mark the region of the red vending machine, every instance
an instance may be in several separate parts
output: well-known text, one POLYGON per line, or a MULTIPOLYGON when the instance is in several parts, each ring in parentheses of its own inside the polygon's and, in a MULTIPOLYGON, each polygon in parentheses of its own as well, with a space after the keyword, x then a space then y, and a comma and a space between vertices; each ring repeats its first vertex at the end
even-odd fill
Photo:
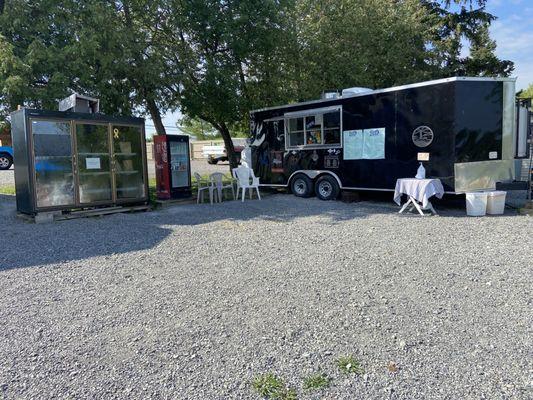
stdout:
POLYGON ((157 198, 161 199, 182 198, 191 196, 191 177, 190 164, 189 141, 189 136, 183 135, 154 135, 154 150, 156 177, 157 198))

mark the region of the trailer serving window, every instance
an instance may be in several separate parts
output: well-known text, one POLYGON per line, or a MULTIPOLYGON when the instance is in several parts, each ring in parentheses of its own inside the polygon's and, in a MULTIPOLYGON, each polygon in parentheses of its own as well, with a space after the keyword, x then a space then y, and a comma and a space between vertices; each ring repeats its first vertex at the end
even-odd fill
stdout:
POLYGON ((309 147, 312 148, 326 147, 328 148, 341 147, 341 107, 330 107, 326 108, 301 111, 285 114, 286 124, 286 137, 287 135, 286 145, 287 149, 294 148, 300 149, 309 147))

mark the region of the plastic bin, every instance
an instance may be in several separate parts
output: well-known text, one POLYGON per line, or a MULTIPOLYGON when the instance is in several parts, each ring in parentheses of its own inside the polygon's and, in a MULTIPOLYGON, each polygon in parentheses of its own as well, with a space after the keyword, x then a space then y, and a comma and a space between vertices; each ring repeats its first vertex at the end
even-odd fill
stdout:
POLYGON ((486 215, 487 207, 488 196, 486 192, 472 192, 470 193, 466 193, 466 210, 468 216, 482 216, 486 215))
POLYGON ((507 191, 492 191, 487 193, 487 206, 486 210, 487 214, 494 215, 499 215, 504 214, 505 204, 507 191))

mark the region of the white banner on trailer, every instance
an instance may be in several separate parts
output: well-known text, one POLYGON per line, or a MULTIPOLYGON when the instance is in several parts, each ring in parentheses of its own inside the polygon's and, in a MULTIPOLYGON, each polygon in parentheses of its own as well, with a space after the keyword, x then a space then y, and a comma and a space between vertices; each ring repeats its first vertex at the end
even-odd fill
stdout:
POLYGON ((375 159, 385 159, 385 128, 372 128, 374 129, 356 130, 343 131, 344 160, 375 159))

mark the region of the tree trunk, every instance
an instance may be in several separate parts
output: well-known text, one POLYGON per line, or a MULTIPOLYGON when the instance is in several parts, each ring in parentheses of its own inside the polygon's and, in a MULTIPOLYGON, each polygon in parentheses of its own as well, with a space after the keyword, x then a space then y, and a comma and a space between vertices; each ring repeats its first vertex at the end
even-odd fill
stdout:
POLYGON ((228 128, 225 123, 221 123, 216 125, 217 130, 221 133, 222 138, 223 138, 227 154, 230 166, 230 170, 238 167, 237 155, 236 154, 231 136, 228 128))
POLYGON ((158 107, 153 99, 147 99, 146 101, 147 107, 149 111, 156 130, 156 134, 161 135, 166 135, 166 131, 162 121, 161 114, 158 107))

